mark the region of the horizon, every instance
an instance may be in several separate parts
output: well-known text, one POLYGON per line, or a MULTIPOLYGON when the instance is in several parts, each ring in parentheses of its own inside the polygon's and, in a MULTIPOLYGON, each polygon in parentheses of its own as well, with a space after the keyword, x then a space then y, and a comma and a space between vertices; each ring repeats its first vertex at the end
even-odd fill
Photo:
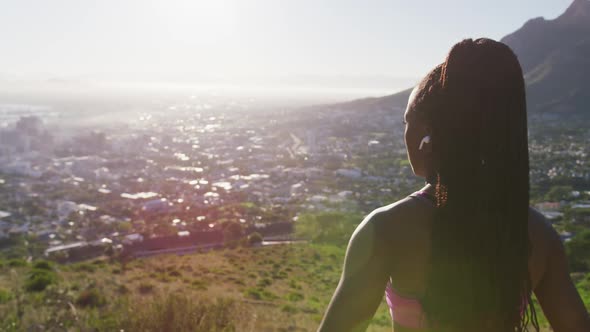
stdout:
POLYGON ((71 93, 93 91, 146 90, 200 89, 252 94, 256 97, 299 97, 306 99, 333 101, 390 94, 411 87, 421 76, 442 59, 453 44, 464 38, 486 36, 497 40, 519 28, 528 20, 539 16, 552 19, 563 13, 572 1, 523 1, 516 5, 506 0, 487 4, 473 4, 464 0, 420 6, 379 0, 369 3, 357 1, 312 3, 308 1, 294 3, 259 0, 243 3, 235 1, 162 1, 117 3, 106 1, 90 5, 69 0, 34 4, 29 1, 5 4, 0 17, 0 30, 4 41, 4 53, 0 63, 0 85, 6 93, 14 95, 33 95, 38 92, 71 93))

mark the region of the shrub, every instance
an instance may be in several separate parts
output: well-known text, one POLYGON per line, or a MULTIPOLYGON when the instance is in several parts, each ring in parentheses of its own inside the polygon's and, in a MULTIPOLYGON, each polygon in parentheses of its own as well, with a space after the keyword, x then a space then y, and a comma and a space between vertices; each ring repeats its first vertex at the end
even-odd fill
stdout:
POLYGON ((7 290, 0 288, 0 304, 6 303, 12 299, 12 293, 7 290))
POLYGON ((295 280, 291 279, 289 282, 289 287, 295 289, 300 290, 301 288, 301 287, 295 280))
POLYGON ((26 260, 18 258, 16 259, 10 259, 7 264, 10 267, 22 267, 27 265, 27 264, 26 260))
POLYGON ((286 296, 287 300, 294 302, 303 300, 304 298, 303 294, 298 292, 291 292, 286 296))
POLYGON ((50 285, 56 283, 57 278, 54 272, 40 269, 33 269, 26 278, 25 283, 25 290, 31 292, 39 292, 44 290, 50 285))
POLYGON ((268 286, 272 284, 272 282, 271 280, 267 278, 262 278, 264 279, 259 280, 257 284, 257 286, 262 288, 268 286))
POLYGON ((76 304, 81 307, 99 307, 105 305, 106 301, 103 295, 95 288, 91 288, 81 292, 78 296, 76 300, 76 304))
POLYGON ((287 273, 283 271, 278 271, 280 272, 273 273, 272 278, 275 279, 286 279, 288 277, 287 273))
POLYGON ((244 232, 243 228, 240 223, 234 222, 226 222, 222 224, 224 243, 227 245, 235 245, 242 237, 244 232))
POLYGON ((281 311, 287 313, 296 313, 298 311, 297 308, 291 305, 287 304, 286 304, 281 307, 281 311))
POLYGON ((206 290, 207 288, 207 283, 199 279, 194 279, 191 283, 191 285, 195 288, 199 290, 206 290))
POLYGON ((261 243, 263 241, 263 237, 260 233, 256 232, 252 232, 254 233, 249 234, 247 238, 247 242, 249 245, 253 245, 261 243))
POLYGON ((168 274, 169 276, 174 277, 178 277, 182 276, 181 272, 180 272, 177 270, 171 270, 168 274))
POLYGON ((576 272, 581 271, 588 271, 590 268, 590 230, 584 230, 574 236, 570 241, 565 244, 566 251, 571 270, 576 272))
POLYGON ((277 296, 273 293, 266 289, 261 289, 259 290, 261 294, 263 299, 268 300, 273 300, 277 298, 277 296))
POLYGON ((262 295, 260 291, 257 289, 253 288, 249 288, 244 291, 244 295, 249 298, 253 299, 258 300, 262 299, 262 295))
POLYGON ((148 294, 153 292, 154 288, 154 286, 150 283, 144 282, 139 285, 138 289, 141 295, 142 294, 148 294))
POLYGON ((81 264, 76 264, 72 266, 72 269, 77 272, 87 272, 91 273, 95 272, 96 268, 96 266, 88 263, 79 263, 81 264))
POLYGON ((129 293, 129 288, 125 285, 119 285, 117 288, 117 292, 120 294, 125 294, 129 293))
POLYGON ((41 260, 33 263, 33 268, 37 269, 53 271, 53 268, 50 262, 42 260, 41 260))

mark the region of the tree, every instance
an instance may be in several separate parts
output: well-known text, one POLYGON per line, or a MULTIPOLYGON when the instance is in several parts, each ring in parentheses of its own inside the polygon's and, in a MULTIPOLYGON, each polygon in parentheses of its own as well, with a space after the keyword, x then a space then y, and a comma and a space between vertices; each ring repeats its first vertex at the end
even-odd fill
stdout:
POLYGON ((560 186, 554 186, 549 190, 545 196, 546 200, 551 201, 557 201, 566 200, 571 197, 571 193, 573 189, 571 186, 564 186, 558 185, 560 186))
POLYGON ((586 271, 590 270, 590 230, 584 230, 577 234, 565 245, 568 258, 571 270, 575 272, 586 271))
POLYGON ((242 227, 239 223, 231 221, 229 221, 222 224, 223 232, 224 243, 227 244, 234 244, 242 238, 244 234, 244 231, 242 227))

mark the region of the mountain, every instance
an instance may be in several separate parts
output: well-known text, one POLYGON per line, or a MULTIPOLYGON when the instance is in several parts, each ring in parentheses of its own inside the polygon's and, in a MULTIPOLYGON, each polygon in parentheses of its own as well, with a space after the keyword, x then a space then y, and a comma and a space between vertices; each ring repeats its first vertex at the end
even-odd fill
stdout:
POLYGON ((575 0, 565 12, 554 20, 546 20, 542 18, 536 18, 528 21, 519 30, 500 39, 514 50, 518 57, 525 74, 529 111, 534 112, 569 113, 588 112, 590 105, 590 0, 575 0))
MULTIPOLYGON (((590 116, 590 0, 575 0, 563 14, 552 20, 547 20, 541 17, 529 20, 518 30, 504 37, 500 40, 510 46, 517 55, 523 69, 527 86, 527 101, 529 114, 534 115, 546 114, 590 116)), ((354 107, 360 109, 387 108, 404 109, 411 89, 380 98, 367 98, 336 105, 343 108, 354 107)))

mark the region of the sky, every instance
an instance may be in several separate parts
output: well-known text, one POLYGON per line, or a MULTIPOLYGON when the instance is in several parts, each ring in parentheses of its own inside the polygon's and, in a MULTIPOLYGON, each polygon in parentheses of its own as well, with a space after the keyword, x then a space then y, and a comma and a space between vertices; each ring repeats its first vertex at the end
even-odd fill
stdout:
POLYGON ((440 62, 453 44, 464 38, 489 37, 497 40, 521 27, 528 19, 541 16, 551 20, 566 10, 572 0, 506 0, 484 1, 462 0, 404 0, 110 0, 0 0, 0 80, 9 81, 48 80, 53 81, 164 82, 245 86, 290 86, 399 90, 413 84, 430 69, 440 62))

